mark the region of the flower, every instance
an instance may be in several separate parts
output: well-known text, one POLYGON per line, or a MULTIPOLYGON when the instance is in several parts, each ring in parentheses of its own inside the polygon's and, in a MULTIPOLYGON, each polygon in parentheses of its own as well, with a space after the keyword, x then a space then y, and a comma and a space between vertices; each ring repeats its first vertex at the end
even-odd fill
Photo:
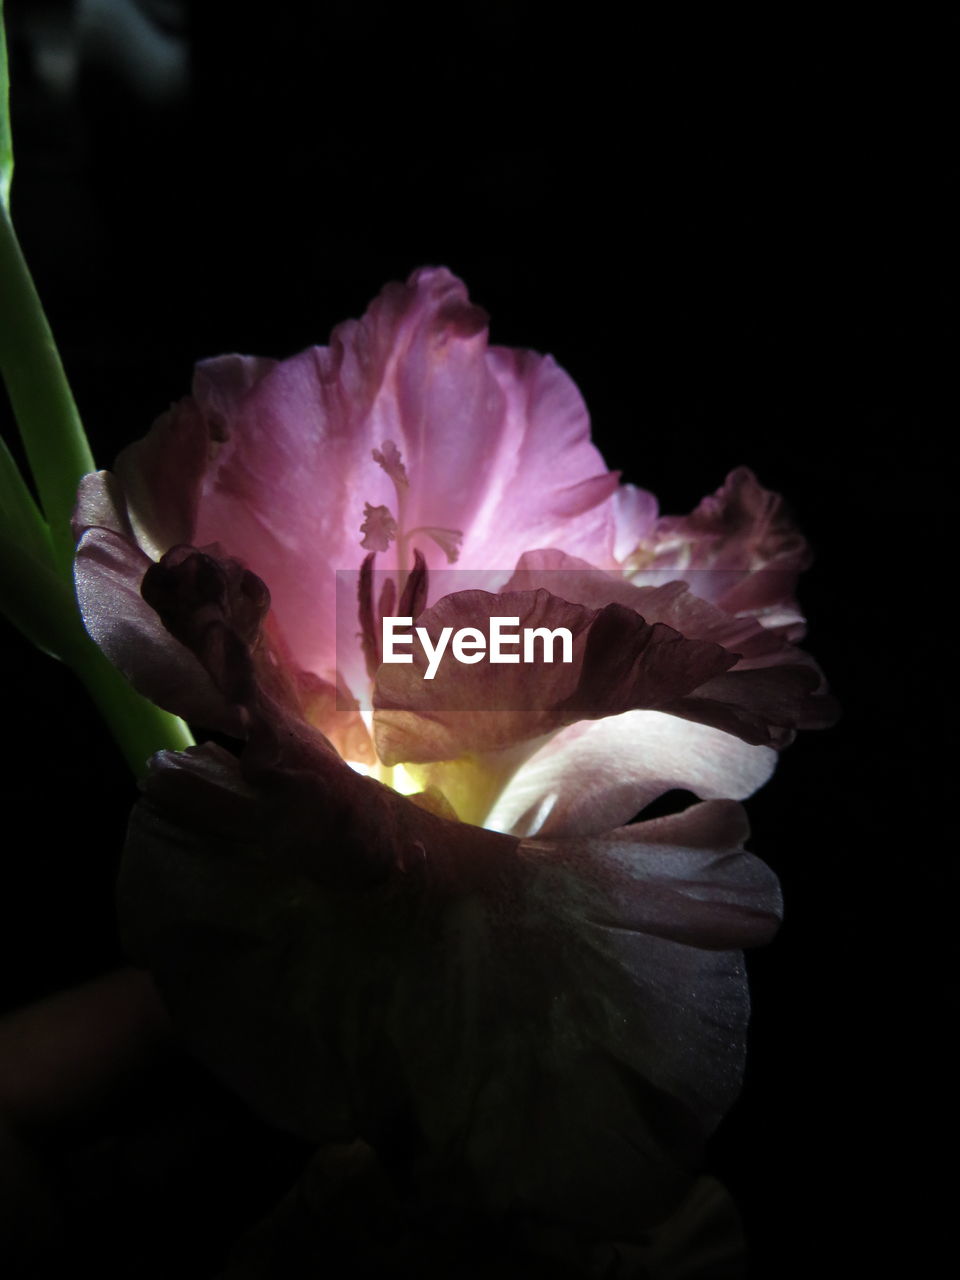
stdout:
POLYGON ((578 1222, 587 1234, 625 1239, 675 1206, 698 1146, 737 1093, 748 1003, 739 949, 769 939, 780 911, 776 878, 742 846, 748 830, 738 801, 764 782, 795 729, 829 722, 834 710, 814 663, 795 646, 803 625, 791 593, 807 552, 778 503, 743 469, 685 520, 658 518, 654 499, 604 467, 576 387, 549 357, 487 346, 485 317, 446 270, 425 270, 383 291, 362 321, 340 325, 329 344, 280 363, 232 356, 199 364, 192 393, 119 457, 114 472, 87 477, 78 500, 77 594, 89 633, 138 688, 166 708, 244 743, 237 755, 213 743, 156 757, 132 822, 121 882, 122 919, 132 952, 149 965, 195 1051, 272 1118, 317 1141, 364 1137, 426 1197, 501 1215, 578 1222), (414 616, 428 633, 498 615, 572 631, 573 661, 537 667, 446 667, 425 682, 421 666, 380 664, 379 618, 391 613, 414 616), (680 815, 630 823, 654 797, 679 786, 703 798, 680 815), (444 591, 447 573, 471 575, 444 591))

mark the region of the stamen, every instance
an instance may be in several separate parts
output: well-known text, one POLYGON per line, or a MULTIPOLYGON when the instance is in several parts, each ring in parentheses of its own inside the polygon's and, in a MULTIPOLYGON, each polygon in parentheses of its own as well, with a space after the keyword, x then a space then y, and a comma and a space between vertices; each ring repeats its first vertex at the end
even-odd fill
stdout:
POLYGON ((391 537, 396 537, 396 566, 402 589, 406 576, 407 549, 404 529, 406 522, 406 510, 409 482, 400 451, 393 440, 384 440, 379 450, 374 448, 371 452, 372 458, 390 478, 393 484, 397 502, 397 517, 394 522, 391 537))
MULTIPOLYGON (((378 610, 381 626, 384 616, 394 616, 394 607, 396 600, 396 585, 393 578, 387 578, 382 585, 378 606, 378 610)), ((403 616, 402 613, 395 616, 403 616)))
POLYGON ((419 550, 414 549, 414 566, 406 580, 401 598, 397 616, 418 618, 426 606, 428 591, 428 571, 424 557, 419 550))
POLYGON ((372 449, 372 457, 380 465, 397 487, 408 488, 408 479, 399 449, 391 439, 383 442, 380 450, 372 449))
MULTIPOLYGON (((397 597, 397 587, 392 577, 386 578, 380 590, 378 604, 374 609, 374 577, 375 553, 371 552, 363 559, 358 580, 358 615, 360 626, 359 638, 368 675, 373 681, 382 662, 382 629, 384 616, 394 616, 394 608, 397 597)), ((419 550, 414 550, 414 566, 406 578, 396 616, 418 617, 426 606, 428 586, 428 572, 425 559, 419 550)))
POLYGON ((448 563, 454 563, 458 560, 464 534, 460 530, 429 526, 420 526, 410 531, 404 538, 409 538, 418 533, 424 534, 432 539, 443 551, 447 558, 448 563))
POLYGON ((364 511, 365 518, 360 531, 364 536, 361 541, 361 546, 366 550, 374 552, 386 551, 391 541, 396 538, 398 530, 397 522, 387 507, 383 505, 375 507, 365 502, 364 511))
POLYGON ((359 636, 369 678, 373 680, 381 664, 382 655, 380 629, 377 624, 373 606, 373 568, 376 555, 372 552, 365 557, 360 570, 358 582, 358 613, 361 631, 359 636))
POLYGON ((408 570, 408 547, 413 536, 419 533, 428 537, 444 552, 448 563, 456 563, 463 539, 462 531, 435 526, 422 526, 406 531, 406 512, 409 496, 409 481, 400 451, 393 440, 384 440, 380 449, 371 450, 372 458, 392 480, 397 500, 397 517, 384 505, 364 504, 364 521, 361 527, 363 549, 372 553, 385 551, 395 541, 397 582, 389 578, 382 587, 376 612, 373 605, 372 554, 364 562, 359 586, 361 637, 368 672, 373 679, 381 661, 380 630, 384 616, 391 615, 399 594, 398 616, 417 617, 427 605, 428 573, 424 555, 417 548, 413 550, 413 568, 408 570))

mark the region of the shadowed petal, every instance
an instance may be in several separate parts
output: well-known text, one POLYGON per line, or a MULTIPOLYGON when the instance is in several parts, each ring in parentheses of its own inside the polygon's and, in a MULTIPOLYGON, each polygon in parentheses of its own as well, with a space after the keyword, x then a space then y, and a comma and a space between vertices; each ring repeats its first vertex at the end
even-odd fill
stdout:
MULTIPOLYGON (((803 661, 806 657, 780 634, 767 630, 755 618, 734 616, 709 601, 707 591, 698 595, 682 577, 670 569, 647 574, 656 580, 640 587, 628 579, 605 572, 556 548, 524 552, 504 590, 530 590, 544 588, 565 599, 597 608, 609 603, 617 603, 633 609, 651 623, 660 622, 672 627, 688 637, 713 641, 738 654, 738 669, 777 663, 803 661)), ((698 590, 707 575, 702 573, 697 581, 698 590)))
MULTIPOLYGON (((381 665, 374 688, 374 733, 379 755, 388 764, 451 760, 468 753, 496 750, 546 734, 581 720, 594 720, 631 710, 656 709, 722 729, 754 745, 783 747, 798 729, 833 723, 837 706, 824 692, 822 676, 808 657, 751 619, 733 619, 690 594, 682 582, 658 588, 637 588, 596 571, 567 570, 544 575, 564 591, 564 599, 542 588, 493 594, 473 591, 455 592, 427 610, 418 620, 436 646, 444 629, 474 628, 487 635, 491 618, 519 618, 519 629, 567 629, 572 637, 571 661, 533 662, 493 663, 487 654, 468 667, 449 653, 428 680, 426 650, 413 645, 413 663, 381 665), (633 601, 634 606, 601 602, 611 596, 633 601), (588 598, 591 605, 572 603, 570 597, 588 598), (736 642, 746 656, 725 647, 736 642)), ((528 570, 514 575, 513 582, 545 580, 528 570)))
MULTIPOLYGON (((637 586, 553 548, 524 553, 505 589, 546 588, 568 600, 599 608, 612 601, 636 610, 647 622, 666 624, 690 639, 709 640, 738 655, 728 677, 712 681, 693 698, 686 698, 670 707, 671 713, 714 725, 753 743, 782 747, 791 742, 797 729, 829 727, 840 714, 815 661, 789 639, 783 630, 770 628, 751 616, 734 616, 692 592, 685 581, 672 578, 673 570, 651 574, 658 585, 637 586), (704 698, 715 704, 708 711, 704 698)), ((712 577, 714 570, 707 570, 697 578, 698 588, 712 577)))
POLYGON ((366 1138, 427 1197, 501 1213, 564 1218, 625 1239, 666 1214, 681 1195, 702 1140, 738 1090, 747 1004, 740 946, 766 940, 780 910, 775 881, 740 845, 747 830, 739 806, 714 802, 598 840, 522 842, 448 820, 350 771, 318 737, 261 724, 241 761, 211 746, 157 757, 131 825, 120 890, 124 937, 138 959, 151 967, 179 1027, 202 1058, 263 1113, 312 1140, 366 1138))
POLYGON ((193 542, 202 485, 209 459, 208 426, 196 404, 187 398, 174 405, 158 420, 148 435, 122 451, 115 462, 115 472, 122 486, 128 514, 139 544, 151 558, 157 559, 173 546, 193 542))
POLYGON ((195 649, 216 687, 245 706, 247 742, 240 759, 214 746, 157 755, 132 820, 119 895, 125 938, 134 955, 151 968, 183 1034, 204 1060, 264 1113, 313 1141, 366 1138, 426 1194, 500 1213, 526 1212, 588 1223, 618 1239, 662 1218, 682 1195, 701 1141, 737 1091, 748 1005, 739 947, 767 939, 780 905, 773 876, 741 848, 747 825, 737 804, 709 801, 677 816, 572 841, 519 840, 451 820, 443 798, 431 792, 414 802, 355 772, 270 689, 271 669, 259 656, 265 597, 256 579, 234 563, 180 547, 148 570, 146 592, 171 628, 195 649))
POLYGON ((121 483, 112 473, 104 470, 88 474, 81 479, 78 489, 77 502, 72 519, 72 527, 75 538, 78 542, 88 528, 100 528, 108 530, 134 542, 135 538, 126 505, 126 496, 121 483))
POLYGON ((542 591, 491 593, 465 590, 446 597, 419 617, 419 622, 436 644, 443 629, 474 627, 486 633, 490 617, 518 617, 520 630, 566 628, 572 636, 571 661, 501 664, 484 660, 466 668, 451 654, 429 681, 424 678, 427 664, 423 649, 415 649, 411 665, 381 665, 376 681, 374 730, 378 753, 386 764, 452 759, 465 753, 502 748, 547 733, 579 720, 600 718, 635 708, 665 706, 732 666, 737 656, 710 642, 689 640, 663 624, 648 625, 637 613, 614 603, 595 611, 542 591))
POLYGON ((248 707, 256 695, 253 654, 259 645, 262 625, 269 606, 269 594, 261 580, 234 560, 210 556, 191 547, 176 547, 167 552, 159 563, 150 565, 141 584, 141 596, 157 613, 169 633, 192 651, 229 702, 248 707))
POLYGON ((793 596, 798 577, 811 561, 809 547, 791 519, 780 496, 763 488, 749 469, 743 466, 731 472, 716 493, 705 498, 688 517, 662 516, 650 532, 641 538, 632 558, 635 581, 643 582, 646 569, 675 568, 696 584, 696 593, 709 599, 729 613, 757 616, 769 627, 782 629, 791 640, 800 640, 806 628, 793 596))
POLYGON ((75 574, 78 602, 87 631, 111 661, 141 693, 166 710, 206 727, 237 733, 243 724, 240 710, 216 683, 190 648, 172 635, 156 612, 142 597, 140 587, 145 574, 154 563, 129 540, 105 528, 92 528, 83 537, 76 553, 75 574))

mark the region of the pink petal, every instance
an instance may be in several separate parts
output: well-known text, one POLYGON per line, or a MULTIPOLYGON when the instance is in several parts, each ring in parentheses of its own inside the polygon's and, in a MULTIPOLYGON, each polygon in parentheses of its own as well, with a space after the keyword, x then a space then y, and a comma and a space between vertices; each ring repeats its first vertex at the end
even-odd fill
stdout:
POLYGON ((106 471, 82 478, 73 525, 80 539, 75 566, 78 601, 86 629, 105 654, 144 696, 196 725, 233 734, 244 733, 247 713, 243 705, 253 698, 255 688, 297 710, 304 719, 325 734, 346 759, 367 764, 375 763, 373 746, 354 699, 346 687, 297 670, 271 616, 265 618, 269 597, 261 582, 228 557, 205 554, 187 546, 173 549, 157 564, 139 547, 126 508, 126 495, 118 479, 106 471), (227 659, 233 662, 233 675, 228 677, 227 659))
POLYGON ((706 497, 688 517, 661 517, 649 535, 641 541, 637 578, 643 581, 645 569, 677 568, 692 583, 697 594, 713 601, 730 614, 746 614, 761 618, 767 626, 783 629, 794 641, 803 637, 803 620, 793 597, 798 574, 811 563, 809 548, 785 510, 782 497, 762 488, 750 470, 742 466, 730 473, 716 494, 706 497))
POLYGON ((615 528, 614 555, 618 561, 623 561, 636 550, 639 544, 650 535, 656 523, 658 512, 658 503, 654 495, 633 485, 627 484, 620 486, 615 496, 614 512, 615 528))
POLYGON ((416 272, 406 285, 389 285, 361 319, 337 327, 327 348, 314 348, 279 364, 233 356, 198 365, 192 399, 175 407, 143 442, 124 452, 120 461, 138 535, 154 559, 176 543, 220 544, 270 585, 275 617, 296 664, 332 681, 336 657, 332 578, 335 570, 359 568, 363 553, 360 531, 366 506, 395 508, 392 473, 401 467, 409 481, 405 529, 424 527, 445 535, 422 546, 431 567, 440 568, 453 549, 447 536, 462 532, 461 567, 502 573, 529 545, 563 545, 603 565, 613 565, 613 496, 618 484, 590 440, 587 412, 573 382, 546 356, 487 347, 484 313, 470 304, 463 285, 442 268, 416 272))
POLYGON ((561 545, 574 554, 587 555, 603 566, 612 566, 614 524, 611 497, 617 490, 617 474, 608 472, 601 455, 590 440, 590 423, 586 407, 574 383, 550 356, 491 347, 486 361, 504 399, 496 429, 485 440, 475 434, 464 469, 463 491, 470 494, 470 517, 444 522, 464 530, 463 568, 504 568, 515 564, 518 555, 531 546, 561 545))
POLYGON ((221 442, 229 438, 230 422, 235 407, 277 366, 277 361, 267 358, 243 356, 232 354, 210 358, 199 362, 194 371, 193 396, 208 426, 211 440, 221 442))
POLYGON ((504 590, 528 590, 545 589, 565 599, 596 608, 613 603, 621 604, 639 613, 650 623, 661 622, 690 637, 712 641, 738 653, 740 668, 766 664, 770 661, 798 661, 798 651, 780 635, 772 634, 753 618, 737 618, 692 592, 689 585, 674 570, 658 571, 656 585, 638 586, 628 579, 602 570, 557 548, 524 552, 504 590))

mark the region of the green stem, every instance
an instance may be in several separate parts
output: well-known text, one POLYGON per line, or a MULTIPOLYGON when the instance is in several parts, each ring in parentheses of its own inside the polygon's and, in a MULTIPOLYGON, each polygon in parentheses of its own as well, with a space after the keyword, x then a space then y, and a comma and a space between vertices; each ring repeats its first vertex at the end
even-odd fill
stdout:
POLYGON ((94 701, 135 776, 143 777, 149 757, 161 749, 181 751, 195 743, 186 723, 140 696, 84 634, 88 655, 83 663, 74 667, 94 701))
POLYGON ((3 13, 3 0, 0 0, 0 204, 5 209, 9 207, 9 196, 13 170, 13 156, 9 108, 9 80, 5 28, 3 13))
POLYGON ((143 773, 148 757, 163 747, 181 751, 194 741, 185 723, 141 697, 103 656, 83 629, 73 589, 74 541, 70 524, 80 478, 95 468, 93 458, 48 322, 10 219, 9 195, 13 164, 8 104, 8 75, 2 0, 0 0, 0 365, 43 510, 42 517, 7 450, 0 450, 0 582, 3 610, 30 640, 67 662, 85 684, 136 776, 143 773))
POLYGON ((0 366, 53 541, 55 559, 59 569, 70 577, 75 546, 70 525, 79 480, 95 466, 57 348, 6 208, 0 210, 0 366))
POLYGON ((136 777, 143 775, 148 758, 159 749, 183 750, 194 742, 185 723, 140 696, 115 667, 108 662, 83 628, 72 586, 58 574, 49 560, 16 543, 0 524, 0 595, 5 613, 26 637, 45 651, 62 659, 79 676, 96 704, 136 777))

